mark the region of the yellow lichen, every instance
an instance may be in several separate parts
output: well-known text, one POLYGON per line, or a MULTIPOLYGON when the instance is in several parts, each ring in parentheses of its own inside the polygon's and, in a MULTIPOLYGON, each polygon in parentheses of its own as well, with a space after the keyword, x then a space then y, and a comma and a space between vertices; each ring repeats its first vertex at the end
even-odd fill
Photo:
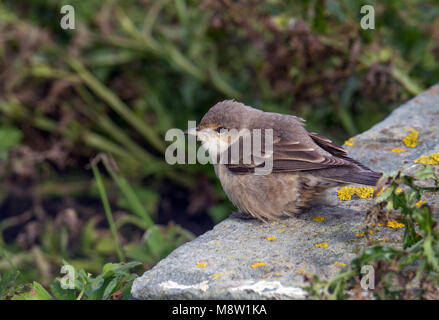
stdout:
POLYGON ((403 152, 405 152, 408 150, 401 148, 395 148, 391 150, 391 151, 399 154, 403 152))
POLYGON ((281 274, 279 273, 274 273, 274 276, 281 276, 281 274))
POLYGON ((349 139, 344 142, 345 145, 348 146, 354 146, 354 139, 353 137, 349 139))
POLYGON ((196 266, 200 268, 204 268, 207 267, 208 263, 206 262, 197 262, 197 265, 196 266))
POLYGON ((249 267, 255 268, 263 266, 265 266, 265 263, 263 262, 258 262, 253 264, 249 267))
POLYGON ((323 222, 325 219, 325 217, 323 216, 318 216, 312 220, 315 220, 313 221, 319 222, 323 222))
POLYGON ((334 266, 342 267, 345 267, 347 265, 345 263, 336 262, 335 261, 334 266))
POLYGON ((328 243, 317 243, 316 245, 315 243, 315 247, 324 247, 325 248, 329 246, 328 243))
POLYGON ((417 208, 420 208, 422 205, 426 203, 426 201, 420 200, 417 202, 415 203, 417 204, 415 204, 417 208))
POLYGON ((374 188, 372 187, 368 187, 364 186, 360 187, 345 186, 337 190, 337 195, 340 200, 351 200, 353 195, 355 194, 360 198, 364 199, 372 197, 374 192, 374 188))
POLYGON ((352 195, 355 193, 353 187, 350 187, 346 186, 337 190, 337 195, 340 200, 351 200, 352 195))
POLYGON ((366 233, 362 232, 358 234, 355 234, 356 237, 363 237, 366 235, 364 234, 366 233))
POLYGON ((414 163, 419 163, 424 164, 435 165, 439 164, 439 153, 435 153, 427 156, 423 155, 414 161, 414 163))
POLYGON ((307 266, 306 264, 302 266, 297 272, 299 274, 304 275, 310 277, 312 276, 312 273, 307 273, 305 270, 305 269, 307 266))
POLYGON ((215 273, 211 276, 213 279, 217 279, 219 278, 224 274, 221 273, 215 273))
POLYGON ((374 231, 370 230, 369 229, 369 234, 372 235, 374 234, 374 231))
POLYGON ((385 225, 382 223, 378 223, 377 226, 379 227, 383 227, 385 226, 396 229, 405 227, 405 225, 394 220, 390 221, 388 221, 385 225))
POLYGON ((396 229, 405 227, 406 226, 402 223, 400 223, 396 221, 388 221, 386 225, 388 227, 396 229))
POLYGON ((402 140, 405 145, 412 148, 417 146, 418 142, 419 131, 416 130, 412 128, 409 128, 407 131, 409 132, 407 136, 402 140))
POLYGON ((265 240, 269 240, 269 241, 277 239, 276 238, 276 236, 273 236, 265 238, 265 240))
POLYGON ((363 199, 369 198, 373 196, 374 190, 374 188, 373 187, 369 187, 364 186, 357 188, 355 192, 357 195, 359 197, 363 199))

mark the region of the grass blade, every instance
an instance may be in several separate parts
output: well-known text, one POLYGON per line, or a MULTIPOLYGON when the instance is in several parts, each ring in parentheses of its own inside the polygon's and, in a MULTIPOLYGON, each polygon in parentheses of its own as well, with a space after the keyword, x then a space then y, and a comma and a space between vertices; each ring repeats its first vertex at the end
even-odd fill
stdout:
POLYGON ((100 173, 98 168, 96 164, 92 161, 91 165, 92 169, 98 189, 100 194, 104 209, 110 229, 112 235, 115 243, 118 257, 121 262, 125 261, 124 255, 117 232, 112 214, 108 199, 106 193, 104 184, 100 173))

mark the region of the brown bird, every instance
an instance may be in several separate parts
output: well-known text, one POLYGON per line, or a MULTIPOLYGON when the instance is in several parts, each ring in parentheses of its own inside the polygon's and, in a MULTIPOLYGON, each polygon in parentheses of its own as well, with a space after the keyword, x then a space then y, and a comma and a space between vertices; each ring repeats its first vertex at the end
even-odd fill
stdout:
POLYGON ((351 183, 355 183, 373 186, 382 175, 370 169, 356 160, 349 158, 345 150, 325 137, 307 130, 303 127, 304 120, 294 116, 261 111, 232 100, 227 100, 215 104, 203 117, 198 127, 186 133, 196 135, 208 151, 211 158, 216 158, 227 150, 230 154, 234 144, 242 141, 239 136, 227 134, 227 130, 249 130, 254 140, 254 129, 261 129, 262 145, 266 141, 264 133, 272 128, 272 149, 262 149, 261 153, 256 153, 254 148, 250 149, 251 162, 244 161, 245 153, 244 148, 240 146, 239 157, 232 163, 229 154, 226 161, 214 164, 215 172, 231 202, 241 211, 234 216, 252 217, 265 221, 293 215, 308 207, 314 198, 328 188, 351 183), (271 171, 267 174, 255 174, 257 170, 262 168, 267 162, 271 162, 271 171))

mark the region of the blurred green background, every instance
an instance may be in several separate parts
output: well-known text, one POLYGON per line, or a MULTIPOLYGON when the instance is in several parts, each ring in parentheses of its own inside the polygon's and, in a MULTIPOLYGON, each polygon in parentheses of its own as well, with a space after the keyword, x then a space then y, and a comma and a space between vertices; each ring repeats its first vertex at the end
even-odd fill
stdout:
POLYGON ((200 120, 203 114, 218 101, 232 98, 263 110, 295 114, 307 120, 307 128, 325 135, 340 143, 381 120, 400 104, 439 81, 439 1, 382 1, 318 0, 310 1, 210 0, 200 1, 178 0, 68 0, 2 0, 0 7, 0 274, 15 268, 21 271, 15 282, 24 283, 35 280, 46 286, 57 276, 64 261, 92 273, 100 271, 105 263, 136 260, 142 263, 139 272, 152 266, 178 246, 212 227, 227 216, 232 208, 216 180, 211 166, 191 165, 169 165, 164 161, 165 133, 170 128, 186 129, 188 120, 200 120), (366 3, 375 7, 375 30, 362 30, 360 7, 366 3), (75 8, 75 30, 62 30, 60 9, 66 3, 75 8))

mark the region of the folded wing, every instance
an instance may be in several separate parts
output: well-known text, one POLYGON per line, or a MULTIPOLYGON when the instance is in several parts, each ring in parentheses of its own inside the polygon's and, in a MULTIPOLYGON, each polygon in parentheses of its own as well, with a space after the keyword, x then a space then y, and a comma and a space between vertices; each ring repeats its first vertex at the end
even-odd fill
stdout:
POLYGON ((381 177, 381 173, 375 172, 359 162, 348 157, 344 149, 325 137, 315 133, 306 131, 302 128, 307 135, 306 138, 301 131, 297 134, 286 132, 278 133, 274 138, 272 152, 265 152, 264 147, 264 133, 262 133, 262 145, 261 152, 257 155, 252 148, 251 163, 244 163, 242 155, 236 163, 232 164, 227 164, 228 169, 237 174, 253 173, 255 168, 265 166, 264 162, 270 158, 273 162, 272 172, 277 173, 300 172, 311 171, 325 179, 333 180, 342 183, 356 183, 370 185, 375 185, 376 181, 381 177))

